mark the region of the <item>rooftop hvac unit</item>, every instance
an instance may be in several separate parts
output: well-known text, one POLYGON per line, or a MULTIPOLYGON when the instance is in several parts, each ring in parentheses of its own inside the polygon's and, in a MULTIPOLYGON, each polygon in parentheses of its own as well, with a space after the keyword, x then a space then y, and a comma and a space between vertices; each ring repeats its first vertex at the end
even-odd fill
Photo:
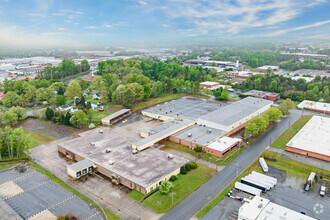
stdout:
POLYGON ((224 141, 224 144, 226 144, 226 141, 224 141))
POLYGON ((174 156, 172 154, 168 154, 168 159, 173 159, 174 156))
POLYGON ((95 146, 95 142, 90 142, 91 146, 95 146))
POLYGON ((193 135, 190 133, 188 133, 187 136, 190 137, 193 135))
POLYGON ((221 143, 221 139, 218 139, 218 142, 221 143))
POLYGON ((99 133, 103 133, 103 130, 101 129, 100 128, 99 133))
POLYGON ((208 129, 207 132, 210 133, 213 131, 210 129, 208 129))
POLYGON ((105 151, 105 153, 110 153, 111 151, 108 147, 105 151))
POLYGON ((138 152, 138 150, 134 149, 133 149, 132 153, 135 154, 139 153, 138 152))
POLYGON ((112 160, 110 160, 108 161, 109 165, 113 165, 114 163, 114 161, 112 160))

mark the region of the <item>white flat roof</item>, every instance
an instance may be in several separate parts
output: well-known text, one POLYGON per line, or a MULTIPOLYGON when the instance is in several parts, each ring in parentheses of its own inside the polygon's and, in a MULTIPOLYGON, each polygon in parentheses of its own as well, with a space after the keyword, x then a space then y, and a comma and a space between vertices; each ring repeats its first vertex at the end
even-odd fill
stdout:
POLYGON ((297 105, 297 108, 303 109, 304 108, 308 108, 324 111, 330 111, 330 104, 328 103, 317 102, 313 101, 305 100, 304 101, 297 105))
POLYGON ((213 86, 214 85, 218 85, 221 83, 216 82, 206 81, 199 84, 204 85, 208 85, 213 86))
POLYGON ((232 138, 225 136, 222 137, 216 141, 207 146, 208 148, 216 150, 222 152, 226 150, 226 149, 239 141, 241 141, 241 139, 237 138, 232 138))
POLYGON ((256 219, 262 210, 264 208, 265 208, 270 201, 270 200, 257 196, 256 196, 249 202, 245 202, 239 209, 239 219, 256 219))
POLYGON ((316 220, 313 218, 295 211, 271 202, 261 211, 261 212, 257 218, 255 219, 258 220, 266 220, 264 219, 271 220, 286 219, 291 220, 289 219, 304 220, 316 220))
POLYGON ((262 66, 255 69, 263 69, 267 70, 268 68, 275 69, 280 67, 278 66, 262 66))
POLYGON ((318 153, 324 155, 330 156, 330 118, 318 116, 313 116, 306 124, 289 142, 287 146, 312 152, 318 153))
POLYGON ((239 214, 238 218, 241 219, 245 219, 266 220, 264 219, 271 220, 285 219, 289 220, 293 219, 302 220, 316 220, 313 218, 308 216, 287 208, 276 204, 271 202, 267 199, 263 198, 259 196, 255 196, 250 202, 247 202, 242 205, 239 210, 239 214))

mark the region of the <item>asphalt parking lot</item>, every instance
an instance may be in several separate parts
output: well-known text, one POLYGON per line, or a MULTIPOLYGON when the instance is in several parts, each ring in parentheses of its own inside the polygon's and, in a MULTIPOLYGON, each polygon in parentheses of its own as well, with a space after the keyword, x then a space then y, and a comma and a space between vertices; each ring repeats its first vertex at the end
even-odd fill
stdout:
MULTIPOLYGON (((285 171, 270 167, 269 175, 278 179, 277 185, 269 191, 262 193, 261 197, 267 198, 272 202, 298 212, 303 212, 307 215, 314 218, 323 220, 329 219, 330 213, 330 194, 329 190, 323 198, 319 194, 320 186, 323 184, 329 188, 330 183, 319 179, 310 192, 304 191, 304 186, 306 179, 294 176, 288 175, 285 171)), ((226 196, 215 206, 201 218, 202 220, 215 219, 227 219, 232 220, 238 218, 238 210, 243 203, 243 202, 226 196)), ((237 191, 233 189, 233 196, 238 196, 246 198, 251 197, 248 194, 237 191)))
POLYGON ((24 219, 34 218, 36 219, 55 218, 60 215, 72 214, 81 219, 103 219, 102 214, 95 208, 91 206, 70 192, 57 185, 46 177, 41 173, 29 167, 24 173, 20 173, 13 168, 0 172, 0 197, 17 213, 24 219))

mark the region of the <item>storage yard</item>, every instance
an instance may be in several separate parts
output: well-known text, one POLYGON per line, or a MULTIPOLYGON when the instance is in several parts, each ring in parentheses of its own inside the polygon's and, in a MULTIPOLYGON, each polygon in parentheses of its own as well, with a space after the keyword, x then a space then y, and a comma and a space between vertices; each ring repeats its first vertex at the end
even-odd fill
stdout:
MULTIPOLYGON (((319 184, 309 192, 304 191, 304 187, 306 179, 302 177, 293 176, 286 173, 287 172, 270 166, 268 175, 278 180, 275 186, 264 192, 260 191, 260 197, 265 198, 265 201, 269 200, 277 211, 276 213, 272 212, 267 212, 268 208, 263 210, 265 211, 261 213, 256 209, 250 207, 248 213, 250 214, 259 213, 260 217, 255 219, 264 219, 266 213, 268 217, 267 219, 272 219, 271 217, 278 219, 280 215, 286 212, 292 214, 296 217, 288 219, 298 219, 298 214, 301 218, 301 212, 305 213, 302 219, 326 219, 330 214, 330 195, 329 191, 324 197, 319 196, 320 183, 322 183, 329 186, 329 182, 319 180, 319 184), (250 211, 254 209, 254 212, 250 211)), ((231 219, 229 220, 239 219, 240 212, 239 210, 242 205, 246 203, 241 201, 244 197, 244 201, 249 201, 246 199, 252 199, 253 195, 232 188, 231 198, 226 196, 215 206, 201 218, 202 220, 215 219, 231 219)), ((257 193, 257 188, 254 189, 257 193)), ((271 205, 267 208, 273 207, 271 205)))

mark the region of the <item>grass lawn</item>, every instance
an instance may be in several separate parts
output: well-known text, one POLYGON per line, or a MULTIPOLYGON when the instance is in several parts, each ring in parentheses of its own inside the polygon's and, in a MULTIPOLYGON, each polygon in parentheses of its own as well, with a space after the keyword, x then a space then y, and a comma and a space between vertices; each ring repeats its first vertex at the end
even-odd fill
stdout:
POLYGON ((24 134, 29 134, 32 140, 32 146, 34 147, 51 142, 59 139, 57 139, 57 138, 43 134, 36 132, 24 129, 24 134))
POLYGON ((281 157, 281 154, 273 151, 265 150, 262 154, 264 157, 268 165, 278 168, 282 170, 286 170, 289 173, 296 176, 302 176, 307 178, 309 176, 310 172, 315 172, 318 176, 322 175, 324 180, 325 179, 330 180, 330 171, 325 169, 321 170, 323 169, 306 164, 291 160, 281 157))
POLYGON ((141 201, 146 195, 136 190, 133 190, 127 194, 128 196, 139 202, 141 202, 141 201))
POLYGON ((179 174, 177 175, 178 179, 172 183, 174 186, 169 194, 163 194, 159 191, 158 191, 149 197, 145 200, 144 200, 143 204, 148 207, 159 213, 165 213, 172 208, 172 191, 173 193, 173 207, 180 202, 198 188, 209 179, 212 177, 214 170, 204 166, 198 164, 198 168, 190 171, 185 175, 179 174))
POLYGON ((300 118, 285 131, 271 144, 271 147, 282 149, 285 149, 286 144, 291 140, 306 123, 310 120, 312 116, 310 115, 304 115, 300 118))
POLYGON ((165 146, 181 151, 188 153, 196 157, 197 157, 203 152, 197 152, 188 148, 189 147, 179 144, 169 141, 168 140, 165 144, 165 146))
POLYGON ((2 170, 15 165, 18 163, 16 162, 1 162, 0 165, 0 170, 2 170))
MULTIPOLYGON (((90 199, 76 190, 67 185, 67 184, 46 170, 36 164, 32 162, 30 162, 32 168, 39 171, 45 175, 48 178, 60 186, 74 194, 79 197, 87 203, 89 204, 93 204, 91 205, 96 208, 103 214, 102 210, 90 199)), ((109 211, 105 209, 104 210, 107 216, 110 220, 115 220, 120 219, 120 218, 109 211)))
POLYGON ((164 94, 160 97, 154 98, 152 98, 148 101, 146 101, 140 102, 134 105, 132 109, 132 112, 134 112, 138 110, 143 109, 156 104, 164 102, 175 99, 180 98, 187 95, 188 94, 182 93, 177 93, 175 94, 164 94))

